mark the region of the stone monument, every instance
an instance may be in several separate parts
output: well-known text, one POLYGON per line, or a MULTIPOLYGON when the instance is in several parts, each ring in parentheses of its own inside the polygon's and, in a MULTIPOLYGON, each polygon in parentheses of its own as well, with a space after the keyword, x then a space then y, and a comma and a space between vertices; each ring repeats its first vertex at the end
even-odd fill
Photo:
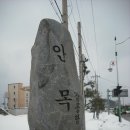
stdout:
POLYGON ((66 28, 61 24, 54 20, 50 19, 43 19, 40 23, 35 42, 33 46, 31 51, 32 55, 31 68, 30 84, 31 88, 30 97, 30 101, 28 115, 28 119, 30 130, 84 130, 84 113, 83 98, 81 93, 81 89, 79 83, 79 79, 78 79, 76 67, 74 55, 73 44, 70 34, 66 28))

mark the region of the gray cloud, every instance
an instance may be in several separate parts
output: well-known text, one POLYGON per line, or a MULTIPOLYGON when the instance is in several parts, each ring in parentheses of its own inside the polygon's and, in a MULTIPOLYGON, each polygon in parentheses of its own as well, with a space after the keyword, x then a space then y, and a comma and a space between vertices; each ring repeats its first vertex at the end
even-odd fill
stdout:
MULTIPOLYGON (((55 19, 59 21, 58 17, 55 14, 48 0, 21 0, 23 1, 17 0, 0 0, 0 15, 1 19, 0 24, 0 81, 0 97, 2 98, 3 94, 7 89, 7 84, 14 82, 22 82, 26 85, 30 84, 29 83, 30 67, 31 59, 31 48, 35 40, 36 35, 39 23, 41 19, 46 18, 51 18, 55 19)), ((105 97, 107 88, 113 89, 116 84, 116 74, 115 70, 111 73, 108 72, 109 62, 114 59, 114 40, 115 34, 117 37, 117 42, 121 42, 126 38, 130 36, 130 14, 129 16, 130 8, 130 1, 128 0, 122 1, 124 0, 97 0, 99 1, 94 0, 93 3, 94 13, 97 44, 97 48, 96 47, 94 35, 93 18, 92 20, 91 0, 83 1, 78 1, 80 13, 82 21, 83 30, 86 37, 86 43, 90 57, 94 68, 98 68, 98 70, 101 76, 113 82, 113 83, 106 81, 102 79, 99 79, 99 88, 105 97), (98 65, 97 62, 97 56, 98 58, 98 65), (96 48, 98 51, 96 54, 96 48)), ((130 43, 129 45, 130 39, 123 45, 117 47, 119 55, 118 57, 119 65, 119 75, 121 84, 125 84, 126 88, 129 88, 130 84, 129 80, 130 74, 129 75, 130 69, 130 58, 129 60, 130 52, 130 43)), ((71 9, 71 4, 68 8, 70 13, 69 18, 71 20, 74 30, 77 36, 77 26, 74 21, 73 16, 74 15, 76 22, 80 20, 78 14, 76 7, 76 2, 72 0, 73 6, 71 9), (72 13, 70 12, 73 8, 72 13)), ((70 30, 74 43, 77 48, 77 40, 70 25, 70 30)), ((91 68, 91 72, 89 79, 94 74, 91 68)), ((61 1, 57 0, 57 1, 61 8, 61 1)), ((88 63, 88 67, 90 68, 92 67, 88 63)), ((127 97, 125 102, 129 102, 127 97)))

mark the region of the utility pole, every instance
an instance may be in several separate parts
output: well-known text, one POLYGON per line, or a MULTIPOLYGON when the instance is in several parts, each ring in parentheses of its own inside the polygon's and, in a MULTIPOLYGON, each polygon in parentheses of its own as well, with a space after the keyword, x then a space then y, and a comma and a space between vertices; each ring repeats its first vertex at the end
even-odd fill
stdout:
POLYGON ((83 64, 82 53, 82 49, 81 36, 81 24, 82 23, 78 22, 78 41, 79 55, 79 71, 80 83, 81 91, 84 96, 83 83, 83 64))
POLYGON ((110 90, 108 88, 107 91, 107 101, 108 113, 109 116, 110 112, 110 100, 109 99, 110 95, 109 94, 110 90))
MULTIPOLYGON (((122 90, 120 90, 122 86, 119 85, 119 77, 118 64, 118 60, 117 55, 118 57, 117 49, 117 45, 119 45, 126 42, 129 38, 130 40, 130 37, 129 37, 123 41, 119 43, 116 43, 116 39, 117 41, 116 37, 116 35, 114 39, 115 41, 115 54, 116 68, 116 73, 117 83, 117 87, 118 88, 114 89, 114 93, 116 93, 113 95, 118 96, 118 110, 119 114, 118 112, 119 116, 118 114, 119 118, 119 122, 121 122, 121 105, 120 94, 122 90)), ((111 72, 112 70, 111 66, 108 70, 111 72)))
POLYGON ((95 78, 95 88, 98 94, 98 79, 100 76, 96 74, 96 73, 95 71, 95 76, 92 76, 92 78, 95 78))
POLYGON ((67 4, 67 0, 62 0, 62 18, 63 24, 68 30, 68 13, 67 4))
MULTIPOLYGON (((78 41, 79 55, 79 70, 80 84, 81 90, 83 97, 83 101, 84 99, 84 83, 83 80, 84 82, 83 69, 83 60, 82 49, 81 36, 81 24, 82 23, 78 22, 78 41)), ((83 126, 81 130, 85 130, 85 113, 84 116, 83 126)))
MULTIPOLYGON (((95 96, 98 100, 99 98, 98 85, 98 79, 100 76, 96 74, 96 73, 95 71, 95 76, 92 76, 92 78, 95 78, 95 89, 96 93, 95 96)), ((95 113, 96 111, 96 116, 98 120, 99 118, 99 105, 96 104, 96 106, 93 117, 95 118, 95 113)))
MULTIPOLYGON (((117 46, 116 41, 116 36, 114 40, 115 40, 115 53, 116 65, 117 79, 117 88, 119 85, 119 77, 118 64, 117 54, 118 56, 117 51, 116 44, 117 46)), ((120 94, 118 94, 118 102, 119 116, 119 122, 121 122, 121 105, 120 98, 120 94)))

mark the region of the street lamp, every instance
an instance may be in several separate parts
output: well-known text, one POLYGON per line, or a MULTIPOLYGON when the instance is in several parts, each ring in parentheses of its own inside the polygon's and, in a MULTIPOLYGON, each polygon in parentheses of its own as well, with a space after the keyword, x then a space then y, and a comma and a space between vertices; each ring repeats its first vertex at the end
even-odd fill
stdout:
MULTIPOLYGON (((115 39, 115 57, 116 67, 116 71, 117 83, 117 87, 119 87, 119 77, 118 64, 118 60, 117 55, 118 57, 117 49, 117 45, 119 45, 126 42, 129 38, 130 40, 130 37, 129 37, 123 41, 119 43, 116 43, 116 35, 114 41, 115 39)), ((119 122, 121 122, 121 107, 120 98, 120 94, 118 94, 118 102, 119 116, 119 122)), ((108 70, 111 72, 112 72, 112 69, 110 65, 108 70)), ((111 63, 111 65, 112 65, 112 64, 111 63)))
POLYGON ((111 61, 109 64, 109 66, 108 71, 111 72, 112 72, 113 68, 111 67, 115 65, 114 61, 111 61))

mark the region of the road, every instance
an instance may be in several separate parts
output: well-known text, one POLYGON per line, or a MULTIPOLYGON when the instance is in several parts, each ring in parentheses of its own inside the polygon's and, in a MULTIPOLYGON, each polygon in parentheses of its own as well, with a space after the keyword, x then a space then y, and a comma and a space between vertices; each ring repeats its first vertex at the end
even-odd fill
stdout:
POLYGON ((122 117, 123 118, 129 121, 130 121, 130 114, 123 114, 122 117))

